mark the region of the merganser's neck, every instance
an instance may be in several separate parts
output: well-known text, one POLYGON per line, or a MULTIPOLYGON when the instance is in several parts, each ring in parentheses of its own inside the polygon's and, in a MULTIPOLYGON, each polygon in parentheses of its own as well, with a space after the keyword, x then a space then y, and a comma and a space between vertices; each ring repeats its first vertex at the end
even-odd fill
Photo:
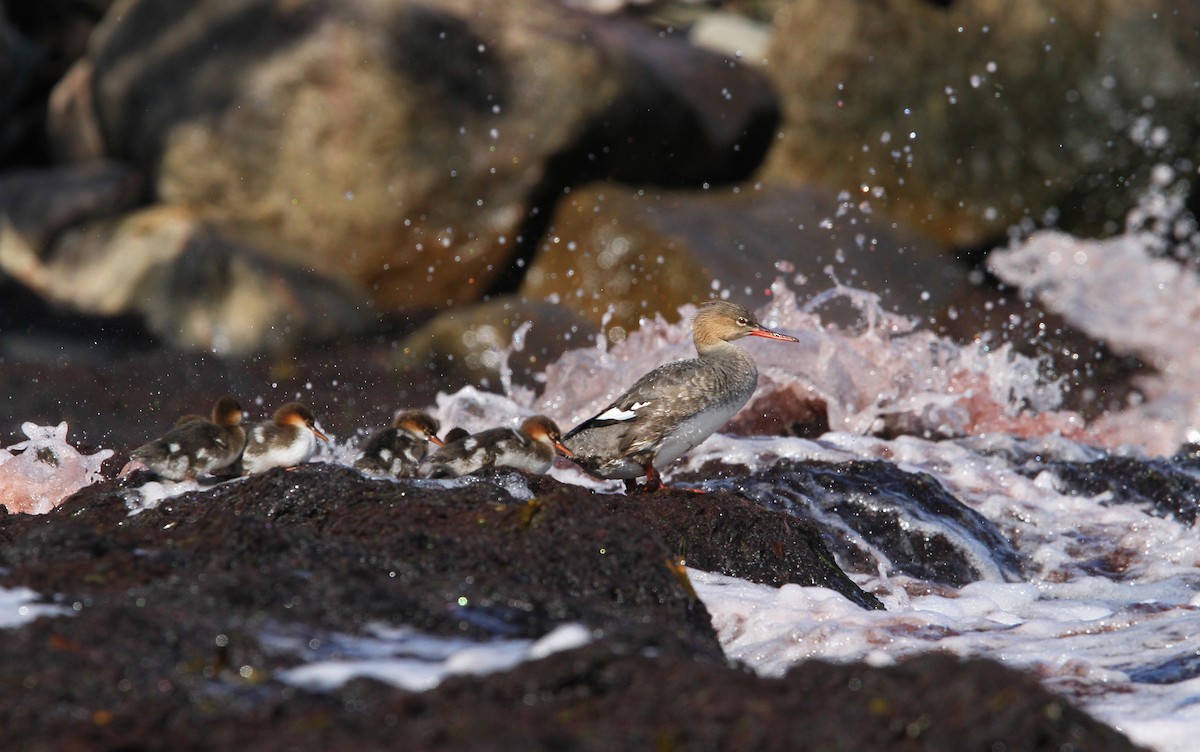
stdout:
POLYGON ((700 357, 713 356, 723 353, 744 353, 744 350, 728 341, 715 337, 703 338, 696 336, 694 340, 695 348, 700 357))

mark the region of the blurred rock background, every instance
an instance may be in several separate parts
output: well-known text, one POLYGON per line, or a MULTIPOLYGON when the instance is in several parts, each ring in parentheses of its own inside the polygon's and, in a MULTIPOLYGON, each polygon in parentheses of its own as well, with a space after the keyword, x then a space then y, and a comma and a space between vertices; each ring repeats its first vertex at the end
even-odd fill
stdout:
POLYGON ((1118 233, 1154 165, 1169 164, 1185 188, 1195 179, 1200 107, 1200 9, 1171 0, 858 0, 831 5, 813 0, 633 1, 607 0, 48 0, 6 3, 0 8, 0 357, 6 361, 106 357, 143 349, 274 359, 352 342, 385 346, 385 370, 421 369, 440 385, 495 377, 496 352, 525 321, 533 327, 517 368, 535 371, 565 348, 588 344, 604 322, 610 339, 722 288, 756 306, 776 276, 814 293, 838 280, 879 293, 889 305, 963 337, 977 336, 1005 305, 973 263, 1011 235, 1048 223, 1085 236, 1118 233))

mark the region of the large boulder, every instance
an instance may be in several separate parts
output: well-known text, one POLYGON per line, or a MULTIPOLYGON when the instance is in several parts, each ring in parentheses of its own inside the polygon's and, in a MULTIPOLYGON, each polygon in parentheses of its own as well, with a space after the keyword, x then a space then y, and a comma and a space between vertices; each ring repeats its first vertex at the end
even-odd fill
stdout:
MULTIPOLYGON (((349 275, 382 310, 435 309, 479 297, 507 273, 524 243, 532 243, 562 185, 596 172, 672 182, 734 178, 751 170, 768 143, 776 121, 773 97, 764 76, 633 21, 595 16, 548 2, 330 0, 301 4, 279 0, 240 0, 162 4, 146 0, 120 0, 91 39, 92 86, 77 86, 79 97, 95 92, 95 115, 108 154, 129 160, 150 176, 156 199, 171 204, 203 205, 222 216, 268 229, 291 247, 304 249, 308 265, 349 275)), ((65 94, 57 108, 68 111, 73 99, 65 94)))
POLYGON ((1064 226, 1115 231, 1137 196, 1130 188, 1143 185, 1153 164, 1193 157, 1200 142, 1200 125, 1193 115, 1200 107, 1200 39, 1194 34, 1200 17, 1195 5, 1167 0, 1076 2, 1072 0, 968 0, 950 3, 904 0, 843 4, 835 14, 820 0, 797 0, 777 13, 767 69, 781 94, 784 119, 781 139, 770 155, 764 176, 785 181, 819 181, 869 195, 875 204, 957 246, 978 246, 995 239, 1016 222, 1058 219, 1064 226))

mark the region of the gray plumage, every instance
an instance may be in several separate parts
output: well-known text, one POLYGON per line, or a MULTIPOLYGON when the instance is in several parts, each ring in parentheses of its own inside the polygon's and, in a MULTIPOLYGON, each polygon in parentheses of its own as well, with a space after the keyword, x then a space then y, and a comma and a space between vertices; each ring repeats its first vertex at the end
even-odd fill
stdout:
POLYGON ((659 486, 658 473, 725 424, 749 399, 757 386, 757 367, 749 354, 731 341, 750 335, 795 342, 795 338, 763 328, 753 313, 739 305, 725 301, 710 301, 701 305, 693 322, 693 336, 698 357, 666 364, 646 373, 602 411, 570 431, 563 440, 577 464, 598 477, 630 481, 647 475, 649 487, 659 486))

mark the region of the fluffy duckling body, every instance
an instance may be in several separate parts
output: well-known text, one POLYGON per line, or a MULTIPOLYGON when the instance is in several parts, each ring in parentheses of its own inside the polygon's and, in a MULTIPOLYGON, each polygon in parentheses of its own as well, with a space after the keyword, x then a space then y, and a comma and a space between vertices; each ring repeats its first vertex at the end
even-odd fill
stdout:
POLYGON ((360 455, 354 463, 354 467, 365 473, 376 475, 389 475, 400 478, 414 477, 430 442, 442 447, 443 443, 436 435, 440 427, 438 421, 422 411, 406 411, 398 414, 393 421, 393 426, 374 433, 363 444, 360 455))
POLYGON ((183 415, 170 430, 160 438, 147 443, 131 452, 131 457, 145 465, 160 477, 173 481, 192 480, 234 464, 240 457, 246 444, 246 432, 242 425, 244 413, 239 403, 231 397, 223 396, 214 403, 210 419, 199 415, 183 415))
POLYGON ((260 473, 275 467, 291 467, 309 461, 316 452, 317 440, 329 441, 327 437, 315 426, 315 418, 308 407, 298 402, 291 402, 276 410, 271 421, 259 423, 250 430, 243 458, 243 469, 246 474, 260 473))
POLYGON ((510 428, 493 428, 449 442, 429 458, 424 469, 425 476, 434 478, 457 477, 487 467, 509 467, 537 474, 546 473, 552 465, 556 452, 570 457, 571 452, 562 442, 560 430, 554 422, 545 416, 534 416, 525 420, 517 431, 510 428))

